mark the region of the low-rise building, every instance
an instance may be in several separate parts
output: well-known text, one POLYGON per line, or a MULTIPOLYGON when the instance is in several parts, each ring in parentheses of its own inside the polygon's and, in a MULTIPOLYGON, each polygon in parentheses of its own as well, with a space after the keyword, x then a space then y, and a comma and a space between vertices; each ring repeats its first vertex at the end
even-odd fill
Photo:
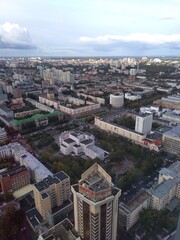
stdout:
POLYGON ((86 132, 78 131, 72 131, 70 132, 65 132, 60 135, 59 139, 60 147, 60 151, 65 155, 74 154, 77 156, 84 154, 90 158, 93 159, 98 158, 102 160, 109 156, 109 153, 105 151, 97 146, 95 146, 94 136, 91 134, 86 132))
POLYGON ((126 128, 109 122, 104 119, 103 119, 99 117, 95 117, 95 125, 102 129, 111 133, 114 133, 126 138, 130 140, 135 143, 140 144, 142 144, 142 140, 147 136, 144 134, 142 134, 126 128))
POLYGON ((28 170, 25 166, 19 166, 10 170, 4 171, 1 175, 0 173, 0 178, 1 188, 3 193, 12 192, 21 188, 29 184, 30 184, 30 174, 28 170))
POLYGON ((56 239, 73 240, 81 240, 81 239, 78 234, 75 230, 73 225, 72 224, 69 220, 70 219, 66 219, 61 222, 52 227, 53 228, 48 229, 43 233, 39 235, 38 240, 52 240, 56 239))
POLYGON ((13 119, 12 122, 12 126, 17 130, 21 130, 30 123, 35 123, 33 124, 37 127, 43 126, 47 126, 49 122, 49 119, 56 117, 58 121, 59 120, 62 119, 63 115, 62 113, 58 111, 54 111, 54 112, 43 114, 38 113, 28 118, 18 119, 13 119))

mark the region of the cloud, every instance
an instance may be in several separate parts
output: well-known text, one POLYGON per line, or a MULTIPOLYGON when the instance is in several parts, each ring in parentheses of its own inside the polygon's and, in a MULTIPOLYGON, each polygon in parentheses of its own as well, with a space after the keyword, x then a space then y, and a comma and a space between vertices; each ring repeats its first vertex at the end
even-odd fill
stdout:
POLYGON ((28 32, 27 28, 19 26, 18 24, 12 23, 8 23, 8 22, 0 26, 0 49, 32 49, 37 48, 32 44, 30 36, 28 32))
POLYGON ((95 49, 99 47, 110 48, 114 49, 117 48, 123 48, 123 47, 127 48, 145 50, 160 48, 167 48, 180 49, 180 34, 165 35, 161 34, 136 33, 132 33, 134 34, 124 35, 106 35, 102 36, 92 37, 83 36, 79 38, 79 41, 84 44, 93 47, 93 49, 95 49))

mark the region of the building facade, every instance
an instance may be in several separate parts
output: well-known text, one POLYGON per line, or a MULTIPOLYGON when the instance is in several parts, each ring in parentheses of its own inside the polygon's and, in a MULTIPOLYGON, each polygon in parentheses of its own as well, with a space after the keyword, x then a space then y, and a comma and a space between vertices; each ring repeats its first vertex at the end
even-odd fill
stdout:
POLYGON ((75 229, 79 234, 82 239, 87 240, 116 240, 117 231, 117 227, 118 209, 119 198, 121 194, 121 190, 114 187, 110 176, 96 163, 81 175, 81 179, 78 184, 71 186, 72 191, 74 200, 74 209, 75 229))
POLYGON ((4 172, 0 175, 0 181, 3 194, 4 193, 10 192, 14 192, 14 191, 19 189, 29 184, 30 184, 30 174, 28 170, 25 166, 19 166, 9 170, 8 170, 4 172))
POLYGON ((180 155, 180 125, 176 126, 178 127, 175 127, 172 129, 168 131, 163 134, 163 139, 164 151, 179 155, 180 155))
POLYGON ((153 117, 150 113, 150 115, 144 114, 140 115, 138 115, 136 116, 135 131, 139 133, 144 134, 150 133, 152 126, 152 121, 153 117))
POLYGON ((53 215, 57 214, 58 211, 66 210, 66 208, 72 208, 72 202, 69 200, 71 195, 70 190, 70 179, 68 175, 62 171, 61 171, 52 176, 49 176, 43 180, 35 184, 34 185, 34 192, 35 206, 38 211, 42 217, 45 221, 52 225, 54 224, 54 220, 53 215))

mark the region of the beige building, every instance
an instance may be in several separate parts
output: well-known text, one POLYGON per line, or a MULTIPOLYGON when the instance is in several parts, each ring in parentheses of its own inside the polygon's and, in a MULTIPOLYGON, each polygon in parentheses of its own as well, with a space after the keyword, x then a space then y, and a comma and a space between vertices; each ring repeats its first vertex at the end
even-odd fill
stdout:
POLYGON ((151 200, 150 204, 151 208, 155 209, 160 210, 166 207, 166 205, 170 203, 171 200, 175 197, 179 199, 180 199, 180 161, 178 161, 174 163, 168 168, 162 168, 159 173, 158 185, 149 190, 149 192, 151 196, 151 200))
POLYGON ((129 139, 133 142, 137 143, 142 144, 142 140, 146 137, 146 135, 138 133, 134 131, 124 128, 124 127, 113 124, 98 117, 95 117, 95 125, 101 128, 102 129, 107 131, 111 133, 115 133, 121 136, 129 139))
POLYGON ((72 205, 72 202, 69 200, 71 195, 70 190, 70 180, 69 176, 62 171, 59 172, 53 176, 49 176, 40 182, 34 184, 34 192, 35 206, 38 211, 42 217, 45 221, 52 225, 54 222, 54 214, 57 214, 58 210, 60 213, 62 210, 66 210, 65 208, 69 209, 72 205))
POLYGON ((121 190, 114 187, 111 177, 96 163, 87 170, 87 171, 82 174, 78 184, 71 186, 72 191, 74 199, 74 209, 75 229, 79 234, 82 239, 87 240, 116 240, 117 231, 117 227, 118 209, 119 198, 121 194, 121 190))
POLYGON ((180 155, 180 125, 177 126, 172 129, 168 131, 163 134, 163 139, 164 151, 179 155, 180 155))
POLYGON ((119 218, 121 226, 126 229, 127 232, 137 221, 138 221, 140 212, 144 210, 142 209, 148 209, 150 204, 150 195, 144 190, 137 194, 126 204, 122 202, 120 202, 119 209, 119 218))

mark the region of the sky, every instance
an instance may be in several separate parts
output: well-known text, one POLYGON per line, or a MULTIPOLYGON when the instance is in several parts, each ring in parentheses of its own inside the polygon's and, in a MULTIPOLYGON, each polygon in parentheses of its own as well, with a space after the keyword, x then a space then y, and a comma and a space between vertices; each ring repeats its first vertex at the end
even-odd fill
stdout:
POLYGON ((61 57, 80 56, 175 56, 180 56, 180 0, 28 0, 0 0, 0 56, 57 56, 61 57))

